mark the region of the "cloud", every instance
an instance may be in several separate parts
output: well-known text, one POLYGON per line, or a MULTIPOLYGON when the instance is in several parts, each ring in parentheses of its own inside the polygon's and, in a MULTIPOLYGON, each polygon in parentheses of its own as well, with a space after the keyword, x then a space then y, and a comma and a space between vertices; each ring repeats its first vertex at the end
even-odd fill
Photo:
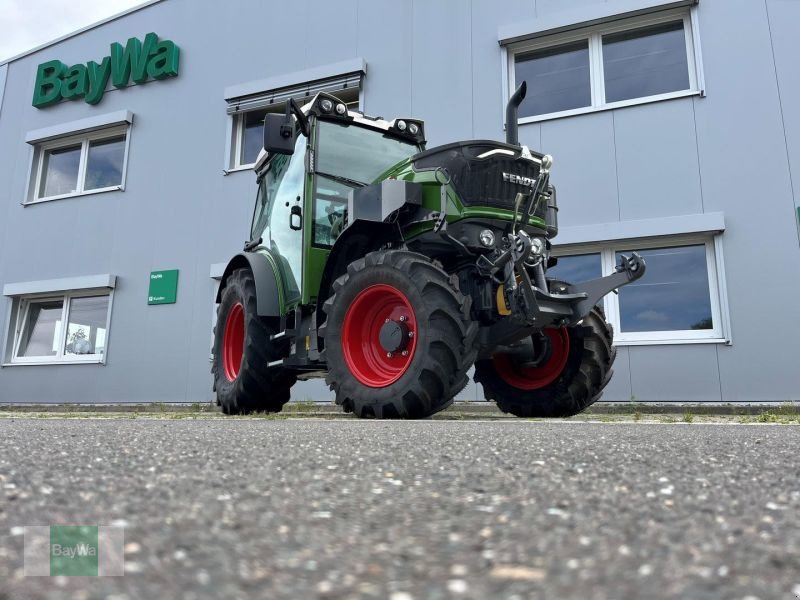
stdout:
POLYGON ((646 310, 636 314, 636 319, 643 321, 656 322, 667 322, 670 318, 667 314, 654 310, 646 310))
POLYGON ((2 10, 0 10, 0 30, 3 34, 0 38, 0 61, 4 60, 100 20, 142 3, 142 0, 82 0, 78 2, 66 2, 62 0, 2 0, 2 10))

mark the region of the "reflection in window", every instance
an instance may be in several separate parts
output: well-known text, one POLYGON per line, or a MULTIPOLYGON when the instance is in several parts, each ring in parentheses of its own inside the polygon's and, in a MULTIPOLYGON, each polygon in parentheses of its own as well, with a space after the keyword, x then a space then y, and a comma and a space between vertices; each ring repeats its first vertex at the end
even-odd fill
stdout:
MULTIPOLYGON (((708 330, 714 329, 705 245, 690 246, 644 250, 639 252, 647 264, 647 271, 643 278, 620 289, 619 294, 620 320, 622 332, 708 330)), ((615 256, 619 260, 620 252, 615 256)))
POLYGON ((603 59, 606 101, 613 102, 689 89, 690 83, 683 20, 663 25, 603 36, 603 59))
POLYGON ((582 282, 598 278, 602 276, 602 268, 601 257, 599 253, 592 254, 563 256, 558 257, 558 261, 557 266, 547 269, 547 277, 551 279, 556 279, 571 284, 582 282))
POLYGON ((125 136, 114 138, 90 141, 89 145, 86 180, 84 189, 88 190, 99 189, 121 185, 125 150, 125 136))
POLYGON ((331 247, 343 230, 345 222, 348 197, 349 193, 353 188, 320 175, 317 180, 314 209, 314 234, 313 243, 318 246, 331 247))
POLYGON ((259 153, 263 147, 263 128, 266 114, 272 111, 264 110, 257 110, 245 113, 242 117, 242 127, 243 129, 241 138, 240 159, 241 164, 255 164, 259 153))
POLYGON ((317 157, 317 169, 319 173, 341 176, 363 184, 371 183, 380 175, 394 165, 418 152, 419 148, 416 144, 398 139, 373 129, 355 125, 348 125, 327 121, 319 121, 319 141, 317 157))
POLYGON ((590 106, 592 102, 590 81, 589 48, 588 39, 579 42, 518 55, 515 60, 515 79, 518 85, 524 80, 527 81, 527 94, 520 107, 519 112, 520 117, 539 115, 590 106))
POLYGON ((33 167, 34 171, 37 175, 27 201, 47 200, 90 192, 113 190, 122 188, 124 167, 126 158, 128 125, 120 125, 81 135, 74 135, 37 145, 33 167))
POLYGON ((23 326, 23 332, 18 346, 17 357, 42 357, 55 356, 58 352, 59 340, 61 336, 62 324, 63 300, 33 301, 29 303, 23 326))
POLYGON ((107 325, 110 312, 111 296, 107 290, 98 290, 89 295, 85 292, 69 292, 44 299, 36 298, 24 298, 15 300, 14 305, 19 314, 19 323, 14 339, 12 362, 22 363, 101 362, 107 350, 107 325))
POLYGON ((65 354, 70 355, 80 355, 103 354, 105 350, 106 328, 109 298, 107 295, 91 297, 77 297, 70 299, 69 314, 66 339, 65 354))
POLYGON ((81 144, 49 150, 44 153, 42 169, 43 185, 42 184, 39 198, 74 193, 78 190, 78 179, 81 151, 81 144))
POLYGON ((507 64, 510 93, 525 80, 528 85, 527 95, 520 107, 518 116, 526 122, 536 121, 608 107, 614 107, 620 103, 635 104, 700 93, 703 87, 697 76, 702 72, 693 40, 697 36, 692 10, 674 10, 653 15, 621 20, 533 40, 513 42, 509 47, 511 59, 507 64))
POLYGON ((302 232, 290 228, 290 211, 293 206, 302 206, 305 172, 304 167, 307 138, 301 135, 297 139, 294 153, 290 155, 277 155, 271 159, 270 165, 262 183, 265 196, 260 192, 254 217, 253 239, 260 237, 276 258, 286 286, 286 298, 293 298, 299 294, 301 278, 302 232), (266 209, 258 209, 266 201, 266 209))

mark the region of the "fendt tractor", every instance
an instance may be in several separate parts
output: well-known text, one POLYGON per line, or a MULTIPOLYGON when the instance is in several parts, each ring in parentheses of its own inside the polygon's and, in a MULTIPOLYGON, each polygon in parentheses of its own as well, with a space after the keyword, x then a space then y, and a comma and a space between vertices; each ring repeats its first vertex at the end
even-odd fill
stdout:
POLYGON ((524 82, 510 98, 506 111, 507 141, 466 140, 426 149, 424 122, 410 118, 382 119, 355 112, 331 94, 320 93, 303 106, 290 99, 285 114, 266 115, 262 150, 255 166, 258 188, 248 242, 226 267, 220 284, 212 370, 218 403, 226 414, 281 411, 296 381, 323 376, 344 411, 375 418, 424 418, 446 408, 466 385, 471 367, 488 400, 494 400, 501 410, 522 417, 556 417, 577 414, 598 399, 611 376, 614 359, 613 332, 598 303, 606 294, 643 276, 646 264, 638 255, 624 256, 613 274, 581 283, 559 281, 546 274, 557 262, 550 243, 558 232, 556 190, 550 183, 551 157, 518 144, 517 110, 527 91, 524 82))

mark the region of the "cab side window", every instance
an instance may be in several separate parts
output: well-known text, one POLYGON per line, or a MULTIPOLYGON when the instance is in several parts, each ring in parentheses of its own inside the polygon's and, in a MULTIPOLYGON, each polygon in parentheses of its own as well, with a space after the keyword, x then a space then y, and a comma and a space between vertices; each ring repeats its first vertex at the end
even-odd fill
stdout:
POLYGON ((313 232, 313 243, 318 246, 327 247, 332 247, 344 228, 346 219, 348 195, 352 188, 328 178, 320 177, 318 179, 315 197, 313 232))

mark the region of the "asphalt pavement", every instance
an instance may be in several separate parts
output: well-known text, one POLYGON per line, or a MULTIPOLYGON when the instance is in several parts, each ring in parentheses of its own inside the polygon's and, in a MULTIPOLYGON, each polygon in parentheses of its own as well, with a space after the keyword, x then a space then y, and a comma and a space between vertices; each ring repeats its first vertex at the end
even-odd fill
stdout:
POLYGON ((0 417, 0 600, 33 597, 60 598, 387 598, 391 600, 462 598, 605 598, 796 599, 800 596, 800 427, 793 425, 596 423, 505 421, 430 421, 414 422, 239 419, 174 420, 160 419, 28 419, 0 417), (117 524, 125 527, 126 576, 98 578, 23 576, 23 525, 117 524))

